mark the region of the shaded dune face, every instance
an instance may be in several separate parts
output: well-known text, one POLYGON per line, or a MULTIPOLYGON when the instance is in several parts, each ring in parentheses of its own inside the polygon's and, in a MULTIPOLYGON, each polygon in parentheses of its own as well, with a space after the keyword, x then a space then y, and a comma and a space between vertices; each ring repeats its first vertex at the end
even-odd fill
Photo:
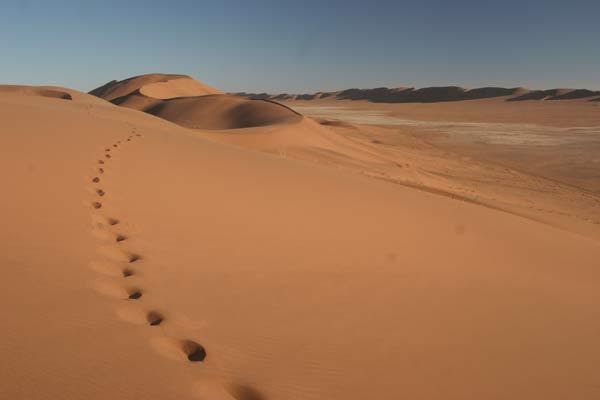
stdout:
POLYGON ((300 121, 302 116, 288 107, 270 100, 250 100, 242 97, 223 94, 219 91, 189 77, 180 75, 151 74, 127 79, 119 82, 113 81, 90 92, 117 105, 139 110, 167 120, 188 128, 207 129, 230 129, 256 127, 300 121))
POLYGON ((298 121, 302 119, 301 115, 282 105, 272 102, 257 100, 248 100, 226 95, 212 95, 199 97, 172 99, 158 102, 143 110, 151 114, 189 128, 212 129, 229 129, 264 126, 298 121))
POLYGON ((514 97, 508 100, 510 101, 539 100, 562 100, 575 99, 589 97, 593 96, 595 92, 583 89, 550 89, 548 90, 535 90, 527 92, 519 96, 514 97))
POLYGON ((288 100, 315 100, 329 98, 340 100, 364 100, 376 103, 429 103, 459 101, 506 97, 506 101, 541 100, 556 100, 589 99, 595 102, 600 96, 600 91, 595 91, 584 89, 565 89, 531 90, 520 87, 513 88, 487 87, 468 89, 456 86, 444 86, 442 87, 429 87, 418 89, 401 87, 397 88, 391 88, 383 87, 371 89, 361 89, 355 88, 334 92, 319 92, 312 94, 277 94, 240 92, 235 94, 242 97, 253 99, 288 100))

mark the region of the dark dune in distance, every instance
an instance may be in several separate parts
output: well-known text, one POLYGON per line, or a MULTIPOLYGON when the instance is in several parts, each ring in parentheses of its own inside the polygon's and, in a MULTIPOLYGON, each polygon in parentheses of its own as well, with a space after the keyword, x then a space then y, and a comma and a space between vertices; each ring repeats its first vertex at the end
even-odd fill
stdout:
POLYGON ((586 89, 566 89, 532 90, 521 88, 484 87, 471 89, 467 89, 457 86, 444 86, 440 87, 429 87, 417 89, 413 88, 392 88, 382 87, 370 89, 361 89, 355 88, 332 92, 319 92, 311 94, 284 94, 252 93, 240 92, 231 94, 252 99, 289 100, 312 100, 328 98, 334 98, 338 100, 365 100, 376 103, 427 103, 457 101, 502 97, 507 97, 506 101, 545 100, 558 100, 589 99, 595 101, 600 99, 600 91, 594 91, 586 89))

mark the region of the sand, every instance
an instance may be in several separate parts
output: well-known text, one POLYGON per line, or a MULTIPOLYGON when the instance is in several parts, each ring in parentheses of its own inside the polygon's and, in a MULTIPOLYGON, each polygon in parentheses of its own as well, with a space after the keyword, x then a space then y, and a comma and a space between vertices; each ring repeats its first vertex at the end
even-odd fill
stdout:
POLYGON ((31 94, 32 88, 23 88, 24 93, 0 91, 0 114, 3 155, 0 176, 7 190, 0 198, 3 226, 0 249, 4 285, 1 291, 0 398, 23 399, 346 399, 565 399, 595 399, 598 395, 597 366, 600 361, 598 342, 598 242, 566 228, 561 229, 507 212, 395 183, 348 168, 342 161, 376 162, 382 155, 351 139, 344 124, 322 125, 308 118, 271 122, 264 126, 225 130, 188 129, 152 115, 117 105, 65 88, 73 100, 31 94), (295 154, 312 154, 313 159, 303 159, 295 154))
MULTIPOLYGON (((285 103, 298 111, 316 117, 339 137, 378 155, 380 160, 376 163, 357 162, 343 152, 328 155, 327 161, 353 168, 358 172, 396 183, 428 190, 521 215, 596 239, 600 239, 600 115, 595 104, 588 101, 508 102, 495 99, 431 104, 376 104, 360 101, 298 101, 285 103)), ((297 158, 310 159, 312 149, 288 152, 297 158)))
POLYGON ((94 90, 90 93, 121 106, 145 112, 170 121, 184 127, 196 129, 232 129, 263 126, 299 121, 301 117, 298 113, 278 103, 270 101, 251 101, 238 96, 227 95, 205 84, 188 77, 182 78, 176 75, 152 74, 128 79, 118 82, 114 81, 94 90))

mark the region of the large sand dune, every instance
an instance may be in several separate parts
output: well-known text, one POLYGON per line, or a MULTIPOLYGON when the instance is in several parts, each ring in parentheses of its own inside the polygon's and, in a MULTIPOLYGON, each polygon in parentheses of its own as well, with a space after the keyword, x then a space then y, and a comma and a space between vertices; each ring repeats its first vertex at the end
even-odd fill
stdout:
MULTIPOLYGON (((348 399, 595 399, 598 395, 599 270, 600 244, 581 236, 508 213, 360 175, 351 170, 290 159, 276 149, 318 148, 313 161, 332 160, 322 154, 343 154, 346 160, 378 161, 382 154, 338 135, 330 127, 299 116, 280 124, 278 112, 266 126, 219 131, 191 130, 152 115, 97 99, 89 103, 31 95, 24 91, 0 91, 0 114, 3 154, 0 176, 7 190, 0 200, 3 217, 0 250, 3 277, 0 355, 0 398, 13 399, 348 399), (247 146, 273 155, 215 142, 218 134, 235 142, 246 133, 247 146)), ((201 103, 224 120, 232 108, 234 118, 258 118, 242 107, 284 107, 222 97, 215 106, 210 97, 196 97, 170 100, 160 109, 185 126, 185 107, 202 114, 201 103)), ((112 100, 141 90, 122 86, 102 89, 112 100)))
POLYGON ((105 85, 90 92, 90 93, 121 106, 127 107, 146 112, 189 128, 216 129, 225 129, 264 126, 299 121, 302 117, 292 110, 275 102, 267 101, 252 101, 236 96, 226 95, 191 78, 159 74, 153 74, 128 79, 121 82, 110 82, 105 85))
POLYGON ((183 96, 199 96, 209 94, 218 94, 222 92, 191 78, 185 75, 165 74, 147 74, 130 78, 120 81, 112 81, 91 91, 90 94, 100 97, 106 100, 111 101, 121 97, 126 96, 138 91, 144 95, 152 98, 165 99, 183 96))

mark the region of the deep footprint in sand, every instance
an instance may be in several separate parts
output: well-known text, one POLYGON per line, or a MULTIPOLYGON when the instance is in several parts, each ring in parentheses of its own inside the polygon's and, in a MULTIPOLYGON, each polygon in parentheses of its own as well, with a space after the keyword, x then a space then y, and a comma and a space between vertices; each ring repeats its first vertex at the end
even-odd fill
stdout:
POLYGON ((92 207, 96 209, 100 209, 102 207, 102 203, 98 202, 93 202, 92 205, 92 207))
POLYGON ((105 191, 101 189, 97 189, 96 191, 97 195, 102 197, 103 196, 105 195, 105 191))
POLYGON ((193 341, 189 340, 184 340, 180 342, 181 346, 181 350, 186 354, 188 360, 192 362, 201 362, 205 360, 207 355, 205 350, 203 346, 193 341))
POLYGON ((164 320, 164 319, 163 315, 158 312, 154 311, 151 311, 147 313, 146 318, 147 321, 150 326, 157 326, 161 324, 164 320))
POLYGON ((142 296, 142 291, 138 289, 134 289, 129 292, 128 299, 133 300, 137 300, 141 298, 142 296))
POLYGON ((124 267, 119 263, 106 260, 94 260, 89 263, 90 268, 97 273, 107 276, 117 278, 127 278, 134 275, 135 271, 128 267, 124 267))
POLYGON ((226 387, 228 393, 236 400, 264 400, 264 396, 259 392, 255 389, 249 386, 240 384, 231 384, 226 387))
POLYGON ((107 221, 108 224, 111 225, 116 225, 120 223, 120 221, 116 219, 112 218, 108 218, 107 221))
POLYGON ((140 256, 136 254, 132 254, 128 255, 128 262, 130 263, 134 263, 140 260, 141 260, 141 256, 140 256))
POLYGON ((133 270, 129 268, 123 268, 122 272, 122 276, 125 278, 132 276, 135 274, 133 270))
POLYGON ((94 177, 93 179, 92 177, 92 182, 95 183, 96 183, 100 182, 100 178, 98 177, 94 177))

